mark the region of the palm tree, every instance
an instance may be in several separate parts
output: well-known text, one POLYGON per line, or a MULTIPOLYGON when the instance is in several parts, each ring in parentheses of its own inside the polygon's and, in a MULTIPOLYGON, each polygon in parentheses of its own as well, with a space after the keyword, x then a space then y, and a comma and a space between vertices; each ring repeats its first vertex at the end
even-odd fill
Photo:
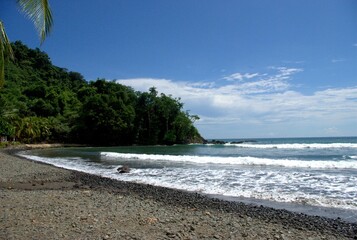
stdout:
MULTIPOLYGON (((53 23, 52 15, 49 4, 48 0, 17 0, 18 5, 19 5, 21 10, 34 24, 39 34, 41 43, 42 44, 46 37, 49 33, 52 27, 53 23)), ((0 88, 3 86, 5 78, 4 68, 5 62, 5 57, 13 58, 13 54, 10 42, 7 36, 3 22, 0 19, 0 88)))

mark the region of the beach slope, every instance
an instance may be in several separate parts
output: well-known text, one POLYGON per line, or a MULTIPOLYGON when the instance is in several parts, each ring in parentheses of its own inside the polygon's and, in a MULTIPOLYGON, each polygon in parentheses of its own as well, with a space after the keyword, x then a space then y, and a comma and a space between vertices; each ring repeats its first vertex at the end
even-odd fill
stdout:
POLYGON ((146 185, 116 181, 78 172, 63 169, 22 159, 1 149, 0 152, 0 239, 357 239, 357 225, 319 217, 313 217, 281 210, 224 201, 210 198, 197 194, 146 185))

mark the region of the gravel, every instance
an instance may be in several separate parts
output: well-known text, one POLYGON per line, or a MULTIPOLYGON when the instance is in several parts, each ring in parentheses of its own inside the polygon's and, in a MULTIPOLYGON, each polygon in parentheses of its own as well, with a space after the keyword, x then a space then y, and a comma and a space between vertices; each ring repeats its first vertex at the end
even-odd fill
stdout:
POLYGON ((22 159, 0 150, 0 239, 357 239, 357 224, 348 223, 338 220, 317 217, 264 207, 220 200, 204 196, 200 194, 127 182, 122 182, 93 175, 63 169, 22 159))

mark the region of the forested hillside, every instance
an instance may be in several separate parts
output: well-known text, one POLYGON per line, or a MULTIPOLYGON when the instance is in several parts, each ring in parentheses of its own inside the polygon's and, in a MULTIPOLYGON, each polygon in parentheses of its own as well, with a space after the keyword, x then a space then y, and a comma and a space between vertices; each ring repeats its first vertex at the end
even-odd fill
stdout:
POLYGON ((25 143, 48 142, 81 143, 100 145, 160 144, 184 143, 202 141, 201 137, 193 123, 198 117, 183 111, 183 105, 180 100, 164 94, 159 94, 154 87, 145 92, 138 92, 129 87, 100 79, 95 81, 87 82, 80 73, 74 72, 52 65, 49 56, 38 49, 30 49, 19 41, 12 44, 15 57, 15 61, 8 61, 5 68, 5 85, 0 88, 0 135, 25 143))

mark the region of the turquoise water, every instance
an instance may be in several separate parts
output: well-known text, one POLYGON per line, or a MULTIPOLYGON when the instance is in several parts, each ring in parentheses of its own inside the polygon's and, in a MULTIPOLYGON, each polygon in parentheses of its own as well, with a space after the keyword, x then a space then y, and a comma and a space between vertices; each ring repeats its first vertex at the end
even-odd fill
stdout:
MULTIPOLYGON (((279 203, 330 208, 357 215, 357 137, 344 137, 342 138, 301 138, 279 139, 250 139, 238 144, 229 143, 222 145, 199 144, 166 146, 143 146, 88 148, 72 148, 37 150, 19 153, 28 158, 62 167, 86 172, 125 181, 137 182, 227 197, 245 198, 279 203), (130 174, 119 174, 116 169, 123 165, 128 165, 131 169, 130 174)), ((228 142, 241 141, 241 139, 227 139, 228 142)))

